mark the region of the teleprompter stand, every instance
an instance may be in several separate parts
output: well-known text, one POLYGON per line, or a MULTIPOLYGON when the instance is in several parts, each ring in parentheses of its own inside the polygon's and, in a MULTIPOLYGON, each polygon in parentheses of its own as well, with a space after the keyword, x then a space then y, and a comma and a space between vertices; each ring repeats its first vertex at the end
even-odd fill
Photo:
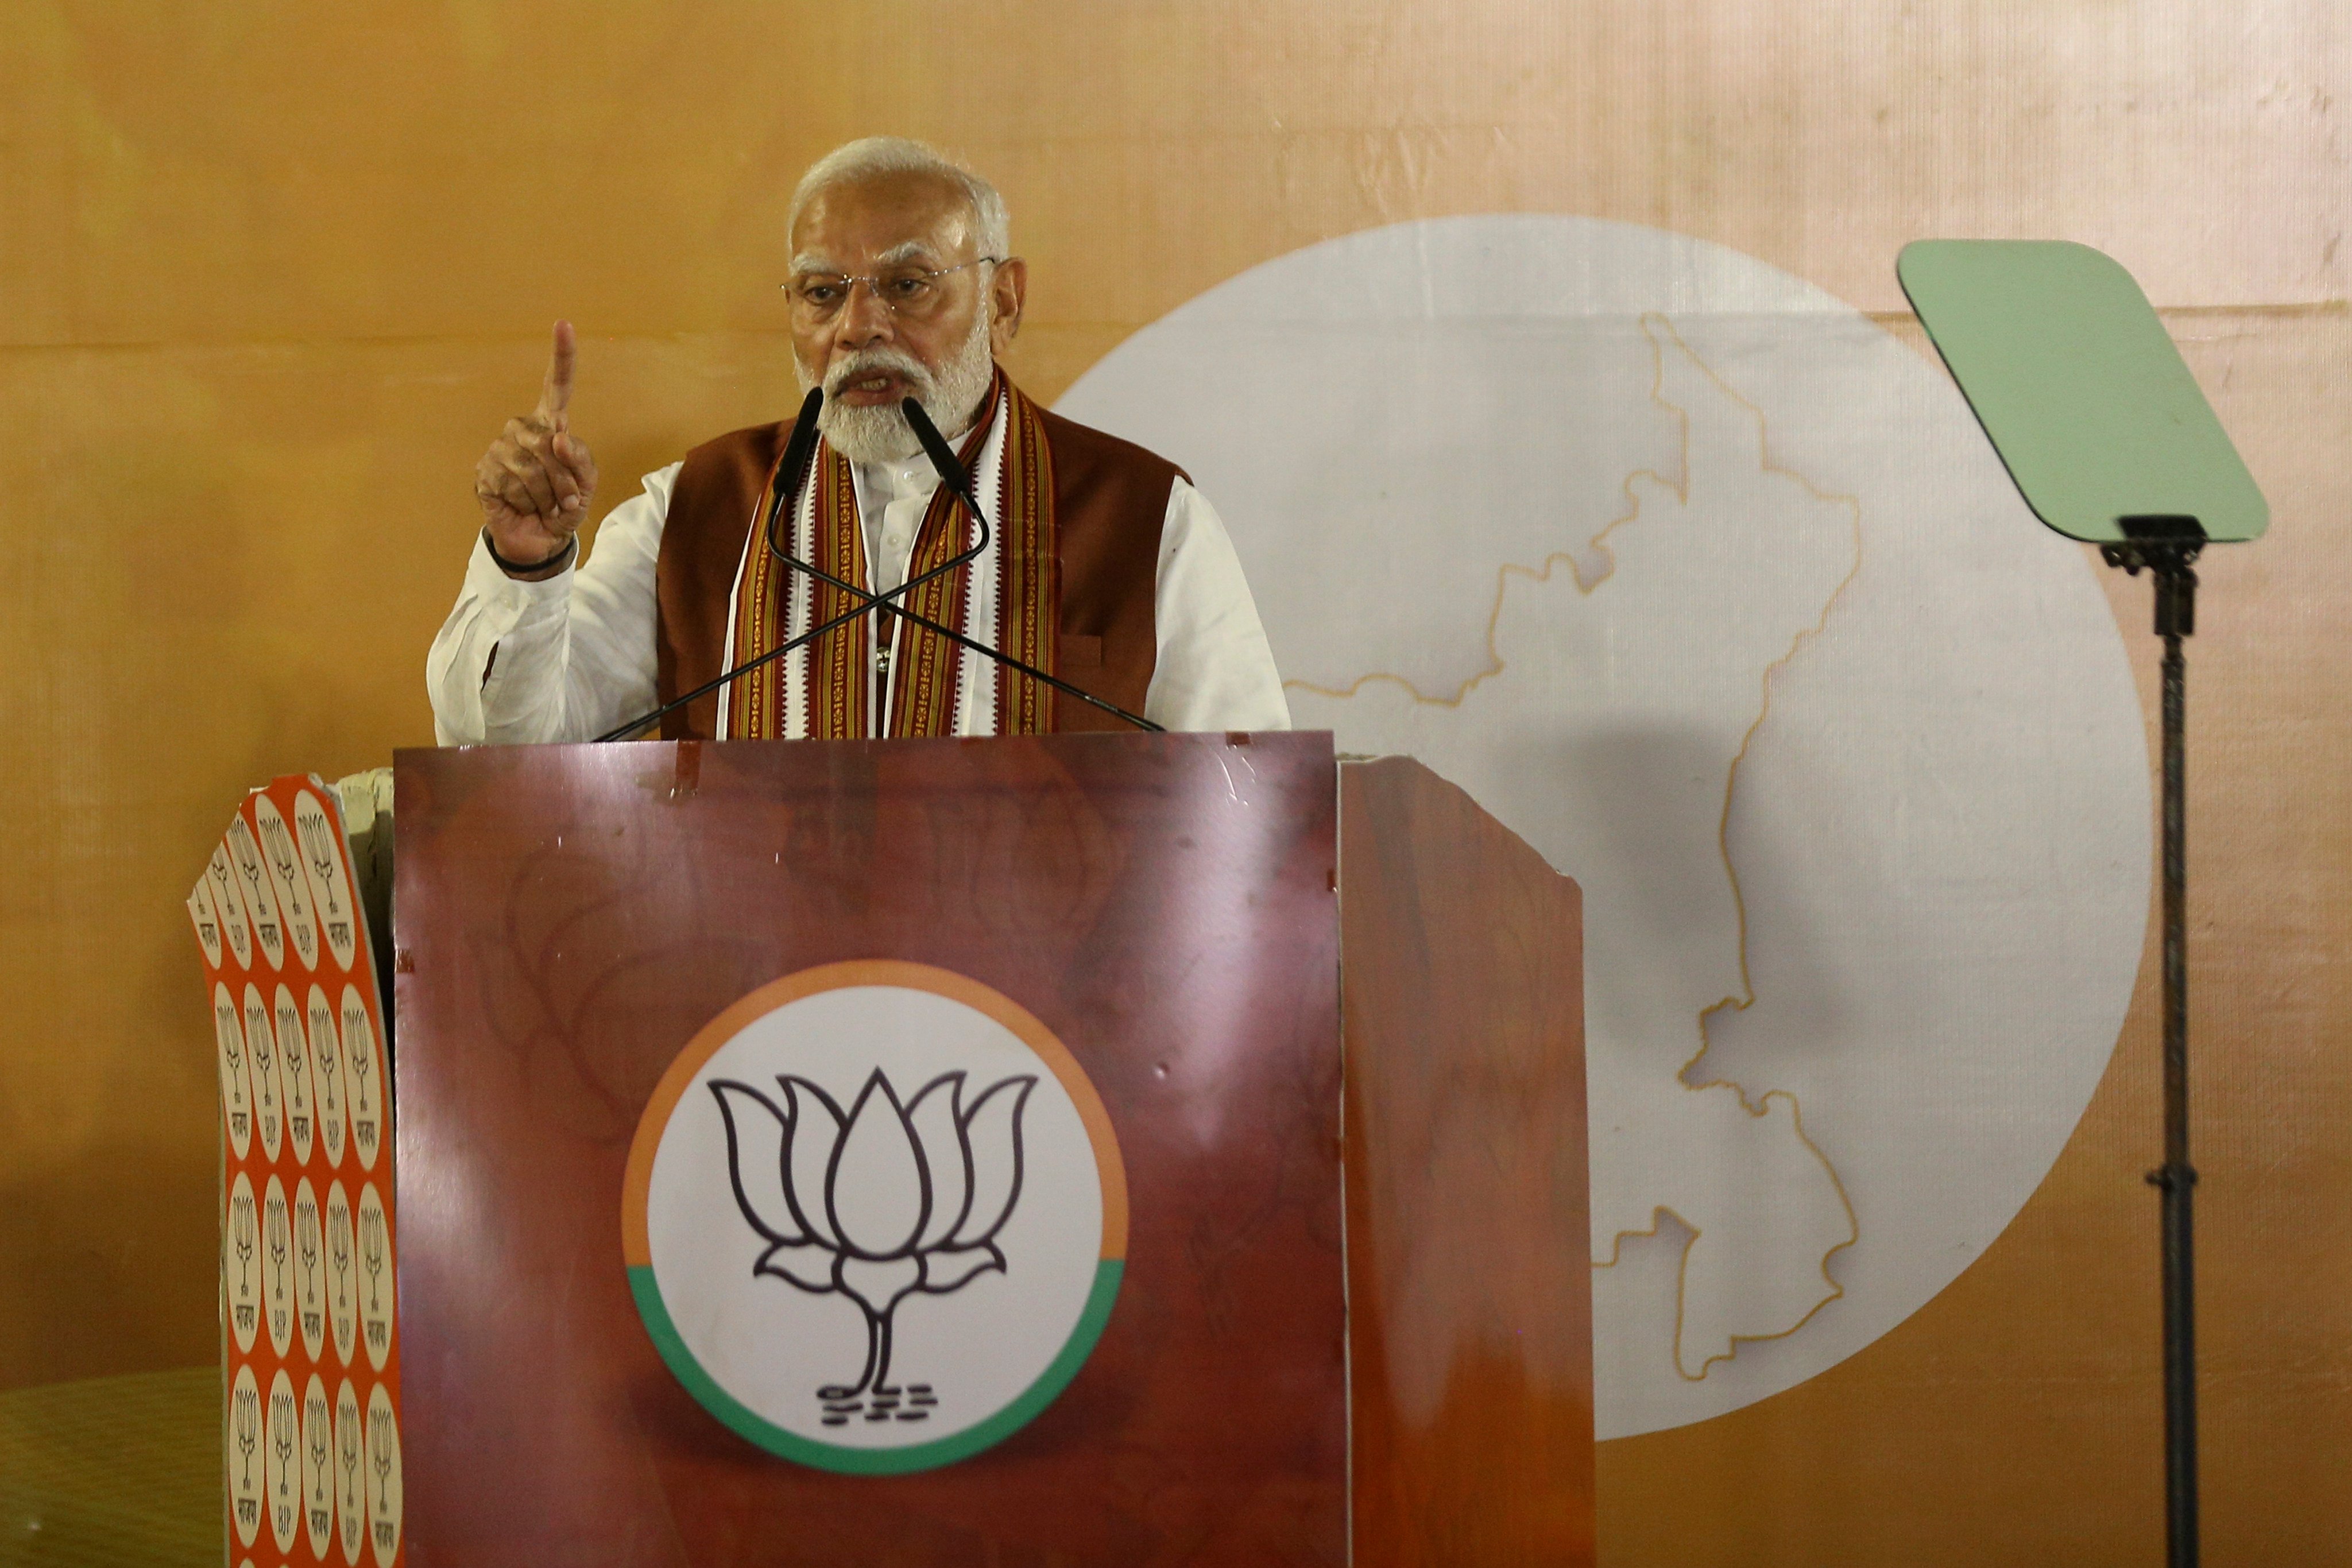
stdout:
POLYGON ((2123 267, 2090 247, 2061 242, 1922 241, 1905 247, 1896 268, 1905 291, 2029 507, 2057 533, 2099 545, 2106 563, 2154 580, 2156 632, 2163 641, 2161 717, 2161 853, 2164 988, 2164 1162, 2147 1178, 2160 1190, 2168 1563, 2193 1568, 2200 1557, 2194 1310, 2192 1195, 2198 1177, 2189 1155, 2185 813, 2185 639, 2194 632, 2195 563, 2208 544, 2258 538, 2267 525, 2267 506, 2145 295, 2123 267))
POLYGON ((2101 546, 2103 559, 2134 575, 2147 570, 2155 587, 2154 630, 2163 643, 2161 674, 2161 880, 2164 982, 2163 1046, 2164 1161, 2146 1178, 2160 1191, 2168 1534, 2175 1563, 2194 1563, 2199 1540, 2195 1364, 2192 1197, 2198 1174, 2189 1161, 2186 939, 2185 747, 2185 661, 2181 643, 2194 632, 2195 561, 2207 542, 2202 526, 2193 517, 2159 515, 2121 518, 2127 542, 2101 546))

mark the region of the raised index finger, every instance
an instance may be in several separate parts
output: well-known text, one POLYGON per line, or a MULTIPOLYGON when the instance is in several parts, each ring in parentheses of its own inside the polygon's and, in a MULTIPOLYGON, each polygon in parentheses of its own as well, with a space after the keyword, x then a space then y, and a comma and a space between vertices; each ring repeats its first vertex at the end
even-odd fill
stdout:
POLYGON ((544 380, 539 412, 560 423, 566 413, 572 392, 576 356, 576 341, 573 328, 568 320, 558 320, 554 326, 551 362, 544 380))

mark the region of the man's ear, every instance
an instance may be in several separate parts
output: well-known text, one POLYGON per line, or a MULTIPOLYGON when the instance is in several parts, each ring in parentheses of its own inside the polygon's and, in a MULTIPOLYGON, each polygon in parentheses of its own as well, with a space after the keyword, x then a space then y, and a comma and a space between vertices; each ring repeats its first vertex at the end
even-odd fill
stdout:
POLYGON ((992 350, 1001 354, 1017 334, 1025 300, 1026 264, 1021 257, 1012 257, 992 268, 990 286, 992 311, 991 336, 992 350))

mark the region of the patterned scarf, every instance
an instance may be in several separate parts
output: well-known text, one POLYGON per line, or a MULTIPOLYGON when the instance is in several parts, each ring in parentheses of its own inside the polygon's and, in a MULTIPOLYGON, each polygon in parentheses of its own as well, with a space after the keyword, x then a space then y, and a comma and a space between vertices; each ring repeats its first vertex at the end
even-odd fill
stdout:
MULTIPOLYGON (((1054 728, 1054 691, 1043 684, 881 611, 866 613, 721 688, 719 737, 842 738, 1045 733, 1054 728)), ((999 371, 982 419, 957 454, 993 525, 988 547, 971 563, 929 580, 901 600, 911 612, 1052 673, 1059 591, 1054 516, 1052 460, 1037 407, 999 371)), ((763 542, 767 506, 779 476, 772 471, 755 514, 734 587, 726 668, 751 658, 858 606, 857 597, 784 565, 763 542)), ((787 553, 845 581, 870 585, 852 465, 822 441, 781 543, 787 553)), ((906 578, 911 581, 971 548, 973 522, 942 485, 934 494, 917 534, 906 578)))

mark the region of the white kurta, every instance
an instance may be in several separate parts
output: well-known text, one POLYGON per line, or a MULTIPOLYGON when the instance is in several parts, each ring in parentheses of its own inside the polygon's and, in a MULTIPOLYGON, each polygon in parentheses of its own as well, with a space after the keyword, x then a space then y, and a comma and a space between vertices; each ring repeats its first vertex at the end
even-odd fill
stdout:
MULTIPOLYGON (((541 582, 509 579, 477 540, 461 592, 428 654, 427 679, 438 740, 443 745, 587 740, 656 706, 655 571, 670 495, 682 464, 646 476, 642 490, 605 517, 588 560, 541 582)), ((1287 729, 1288 707, 1254 601, 1222 519, 1192 486, 1180 478, 1172 486, 1162 528, 1155 590, 1157 660, 1142 715, 1171 731, 1287 729)), ((938 482, 926 456, 900 463, 856 465, 856 490, 874 592, 903 583, 917 529, 938 482)))

